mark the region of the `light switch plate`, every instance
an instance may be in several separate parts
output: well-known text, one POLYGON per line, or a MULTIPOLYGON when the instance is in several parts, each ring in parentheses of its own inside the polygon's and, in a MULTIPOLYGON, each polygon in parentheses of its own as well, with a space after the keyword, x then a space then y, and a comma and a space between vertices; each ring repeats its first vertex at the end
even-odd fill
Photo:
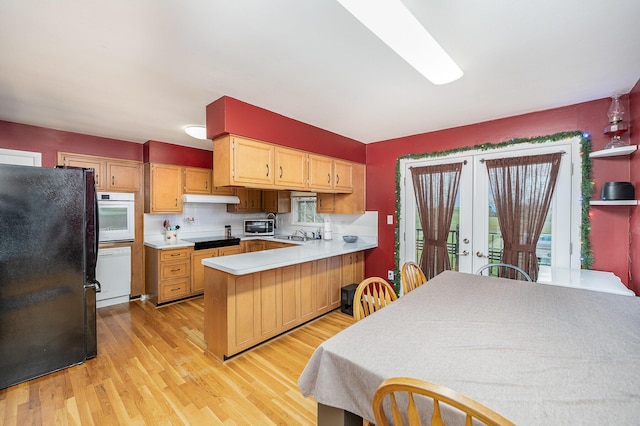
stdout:
POLYGON ((393 215, 387 215, 387 224, 392 225, 393 223, 393 215))

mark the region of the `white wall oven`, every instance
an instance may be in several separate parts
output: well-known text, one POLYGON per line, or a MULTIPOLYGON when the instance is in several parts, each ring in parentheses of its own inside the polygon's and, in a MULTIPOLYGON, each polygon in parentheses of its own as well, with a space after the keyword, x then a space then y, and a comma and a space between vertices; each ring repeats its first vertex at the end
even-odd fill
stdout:
POLYGON ((98 206, 99 236, 99 242, 126 241, 133 241, 135 237, 135 210, 134 193, 129 193, 97 192, 98 206))

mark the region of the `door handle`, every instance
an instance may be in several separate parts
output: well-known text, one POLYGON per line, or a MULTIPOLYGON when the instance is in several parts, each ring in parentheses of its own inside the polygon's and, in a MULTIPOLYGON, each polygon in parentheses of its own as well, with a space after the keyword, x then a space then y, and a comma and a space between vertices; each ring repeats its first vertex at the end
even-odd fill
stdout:
POLYGON ((477 257, 482 258, 489 258, 487 257, 489 256, 485 255, 479 251, 476 254, 477 257))
POLYGON ((266 176, 268 177, 270 172, 269 168, 269 164, 266 164, 266 167, 267 171, 266 176))
POLYGON ((282 178, 283 174, 283 169, 281 165, 280 168, 280 174, 279 178, 282 178))
POLYGON ((466 250, 461 253, 458 253, 459 256, 468 256, 469 254, 470 253, 466 250))

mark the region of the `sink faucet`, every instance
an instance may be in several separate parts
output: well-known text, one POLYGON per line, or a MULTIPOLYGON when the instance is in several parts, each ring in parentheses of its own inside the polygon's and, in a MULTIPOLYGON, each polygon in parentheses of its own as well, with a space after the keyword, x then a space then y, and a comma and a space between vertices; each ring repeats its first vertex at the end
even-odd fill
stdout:
POLYGON ((300 233, 305 239, 308 238, 307 232, 306 231, 302 229, 298 229, 297 231, 296 229, 296 233, 300 233))

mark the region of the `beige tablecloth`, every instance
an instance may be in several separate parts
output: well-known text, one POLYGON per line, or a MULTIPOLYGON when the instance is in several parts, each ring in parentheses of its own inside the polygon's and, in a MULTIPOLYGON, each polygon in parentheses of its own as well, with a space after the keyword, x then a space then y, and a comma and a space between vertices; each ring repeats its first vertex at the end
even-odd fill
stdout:
POLYGON ((371 400, 376 389, 384 379, 395 376, 417 377, 454 389, 486 405, 520 425, 640 425, 640 298, 473 275, 447 271, 387 307, 357 323, 326 341, 315 351, 299 380, 299 388, 305 396, 313 395, 319 403, 349 411, 372 420, 371 400))

